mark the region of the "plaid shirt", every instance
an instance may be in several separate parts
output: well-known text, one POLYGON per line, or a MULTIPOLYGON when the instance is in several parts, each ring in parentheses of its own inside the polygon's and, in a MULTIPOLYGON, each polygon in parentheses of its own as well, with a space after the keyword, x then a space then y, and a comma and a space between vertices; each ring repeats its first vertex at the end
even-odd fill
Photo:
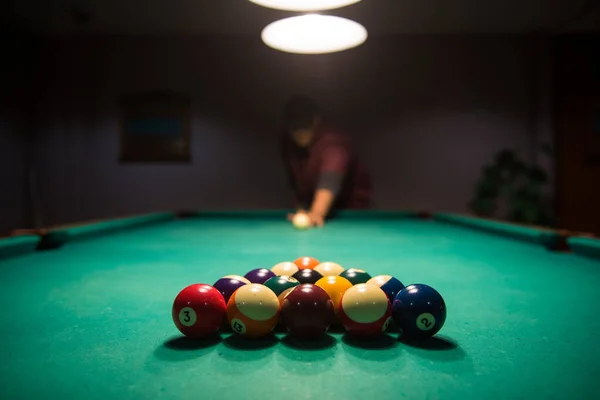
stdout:
POLYGON ((300 148, 294 144, 288 135, 282 135, 281 150, 289 181, 295 195, 296 206, 309 209, 316 191, 321 188, 325 177, 337 176, 341 180, 333 209, 359 209, 369 207, 372 193, 372 189, 370 176, 366 168, 357 155, 348 136, 341 132, 327 127, 320 127, 317 132, 312 142, 308 148, 300 148))

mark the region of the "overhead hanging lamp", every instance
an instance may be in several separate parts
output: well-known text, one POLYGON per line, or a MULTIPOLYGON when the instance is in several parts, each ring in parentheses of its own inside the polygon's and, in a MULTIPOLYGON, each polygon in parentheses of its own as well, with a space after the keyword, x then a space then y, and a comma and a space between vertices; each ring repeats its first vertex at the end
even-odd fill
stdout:
POLYGON ((357 22, 342 17, 311 14, 287 18, 276 21, 265 27, 262 32, 262 40, 269 47, 285 52, 301 54, 322 54, 342 51, 356 47, 365 42, 368 36, 366 28, 357 22))
POLYGON ((362 0, 248 0, 251 2, 261 6, 285 11, 306 12, 329 10, 343 7, 360 2, 362 0))

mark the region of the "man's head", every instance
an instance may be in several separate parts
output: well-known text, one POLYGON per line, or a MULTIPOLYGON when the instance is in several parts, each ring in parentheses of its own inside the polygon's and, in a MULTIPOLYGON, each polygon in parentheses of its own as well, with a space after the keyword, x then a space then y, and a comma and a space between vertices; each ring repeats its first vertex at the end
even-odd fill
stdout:
POLYGON ((294 143, 300 147, 305 147, 309 146, 314 136, 316 129, 320 122, 319 109, 315 102, 310 98, 303 96, 296 96, 289 99, 284 108, 283 117, 284 128, 291 138, 294 143))

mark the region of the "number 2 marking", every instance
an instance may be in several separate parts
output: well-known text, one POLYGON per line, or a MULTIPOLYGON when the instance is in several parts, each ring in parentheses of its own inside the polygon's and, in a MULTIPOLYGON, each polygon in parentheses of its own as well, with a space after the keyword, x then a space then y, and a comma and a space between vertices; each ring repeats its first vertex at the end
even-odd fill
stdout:
POLYGON ((420 330, 427 331, 435 328, 436 320, 434 315, 430 313, 421 313, 416 319, 416 325, 420 330))

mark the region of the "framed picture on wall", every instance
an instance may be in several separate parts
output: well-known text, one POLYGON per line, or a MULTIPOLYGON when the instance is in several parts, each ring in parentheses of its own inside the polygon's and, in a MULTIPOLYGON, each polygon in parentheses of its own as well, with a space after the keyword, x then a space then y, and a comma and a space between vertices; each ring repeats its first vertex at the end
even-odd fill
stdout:
POLYGON ((125 95, 120 99, 120 148, 119 161, 123 163, 144 163, 167 162, 187 163, 191 161, 191 98, 188 94, 168 92, 150 92, 125 95))

